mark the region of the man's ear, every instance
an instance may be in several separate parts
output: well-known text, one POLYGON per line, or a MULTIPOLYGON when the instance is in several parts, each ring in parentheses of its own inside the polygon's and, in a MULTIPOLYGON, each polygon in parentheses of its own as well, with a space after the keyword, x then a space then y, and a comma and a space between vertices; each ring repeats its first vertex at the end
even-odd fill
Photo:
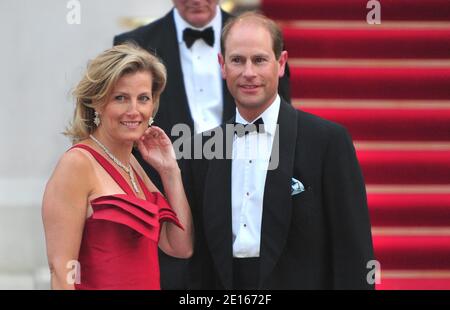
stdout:
POLYGON ((278 74, 279 78, 283 77, 285 73, 285 69, 288 57, 288 52, 286 51, 282 51, 280 56, 278 60, 279 66, 279 72, 278 74))
POLYGON ((220 65, 222 77, 224 79, 226 79, 226 73, 224 68, 225 64, 225 60, 223 55, 220 53, 218 53, 218 61, 220 65))

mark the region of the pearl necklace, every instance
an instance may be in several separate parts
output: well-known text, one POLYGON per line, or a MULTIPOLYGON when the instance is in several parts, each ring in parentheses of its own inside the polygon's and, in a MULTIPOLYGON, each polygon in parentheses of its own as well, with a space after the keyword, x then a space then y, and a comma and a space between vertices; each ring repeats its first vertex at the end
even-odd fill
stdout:
POLYGON ((136 193, 140 193, 136 182, 134 178, 133 171, 130 164, 128 164, 128 168, 114 156, 105 145, 104 145, 92 135, 90 135, 90 138, 107 154, 109 158, 121 168, 129 175, 131 182, 133 188, 136 193))

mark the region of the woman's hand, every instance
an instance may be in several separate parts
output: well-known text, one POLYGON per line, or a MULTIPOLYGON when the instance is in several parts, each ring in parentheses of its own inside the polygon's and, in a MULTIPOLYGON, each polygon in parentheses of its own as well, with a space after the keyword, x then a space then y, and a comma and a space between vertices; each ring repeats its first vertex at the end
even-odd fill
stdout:
POLYGON ((157 170, 159 174, 173 171, 173 169, 178 170, 178 165, 176 161, 176 157, 171 141, 162 129, 156 126, 152 126, 147 129, 144 133, 142 137, 137 141, 137 145, 140 152, 144 160, 157 170))
POLYGON ((193 243, 193 231, 192 216, 182 183, 181 173, 176 160, 174 149, 170 140, 163 130, 156 126, 152 126, 146 130, 144 134, 137 142, 138 148, 145 161, 155 168, 160 175, 163 185, 165 194, 170 205, 184 228, 184 231, 172 223, 166 223, 162 226, 159 243, 159 247, 168 255, 181 258, 188 258, 192 255, 193 243))

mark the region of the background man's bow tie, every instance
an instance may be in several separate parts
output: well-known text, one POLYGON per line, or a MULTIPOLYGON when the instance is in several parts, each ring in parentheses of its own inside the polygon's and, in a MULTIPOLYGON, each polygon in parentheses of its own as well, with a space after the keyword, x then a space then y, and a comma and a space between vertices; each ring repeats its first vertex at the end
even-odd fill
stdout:
POLYGON ((239 123, 235 122, 234 124, 235 128, 235 134, 239 137, 246 135, 251 132, 263 133, 265 132, 263 119, 260 116, 255 122, 246 124, 239 123))
POLYGON ((214 32, 212 27, 208 27, 202 31, 195 30, 191 28, 186 28, 183 32, 183 39, 185 42, 188 48, 190 48, 194 43, 197 39, 203 39, 208 45, 213 46, 214 44, 214 32))

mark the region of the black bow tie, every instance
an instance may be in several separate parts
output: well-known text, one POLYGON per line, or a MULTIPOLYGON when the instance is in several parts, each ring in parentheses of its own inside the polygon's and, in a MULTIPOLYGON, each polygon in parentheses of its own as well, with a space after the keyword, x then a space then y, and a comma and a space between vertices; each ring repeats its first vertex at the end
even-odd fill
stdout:
POLYGON ((191 28, 186 28, 183 32, 183 39, 185 42, 188 48, 190 48, 194 43, 197 39, 203 39, 208 45, 213 46, 214 44, 214 32, 212 27, 208 27, 202 31, 195 30, 191 28))
POLYGON ((234 133, 239 137, 242 137, 252 132, 263 133, 265 132, 263 119, 260 116, 255 122, 246 124, 238 123, 236 122, 234 123, 235 129, 234 133))

